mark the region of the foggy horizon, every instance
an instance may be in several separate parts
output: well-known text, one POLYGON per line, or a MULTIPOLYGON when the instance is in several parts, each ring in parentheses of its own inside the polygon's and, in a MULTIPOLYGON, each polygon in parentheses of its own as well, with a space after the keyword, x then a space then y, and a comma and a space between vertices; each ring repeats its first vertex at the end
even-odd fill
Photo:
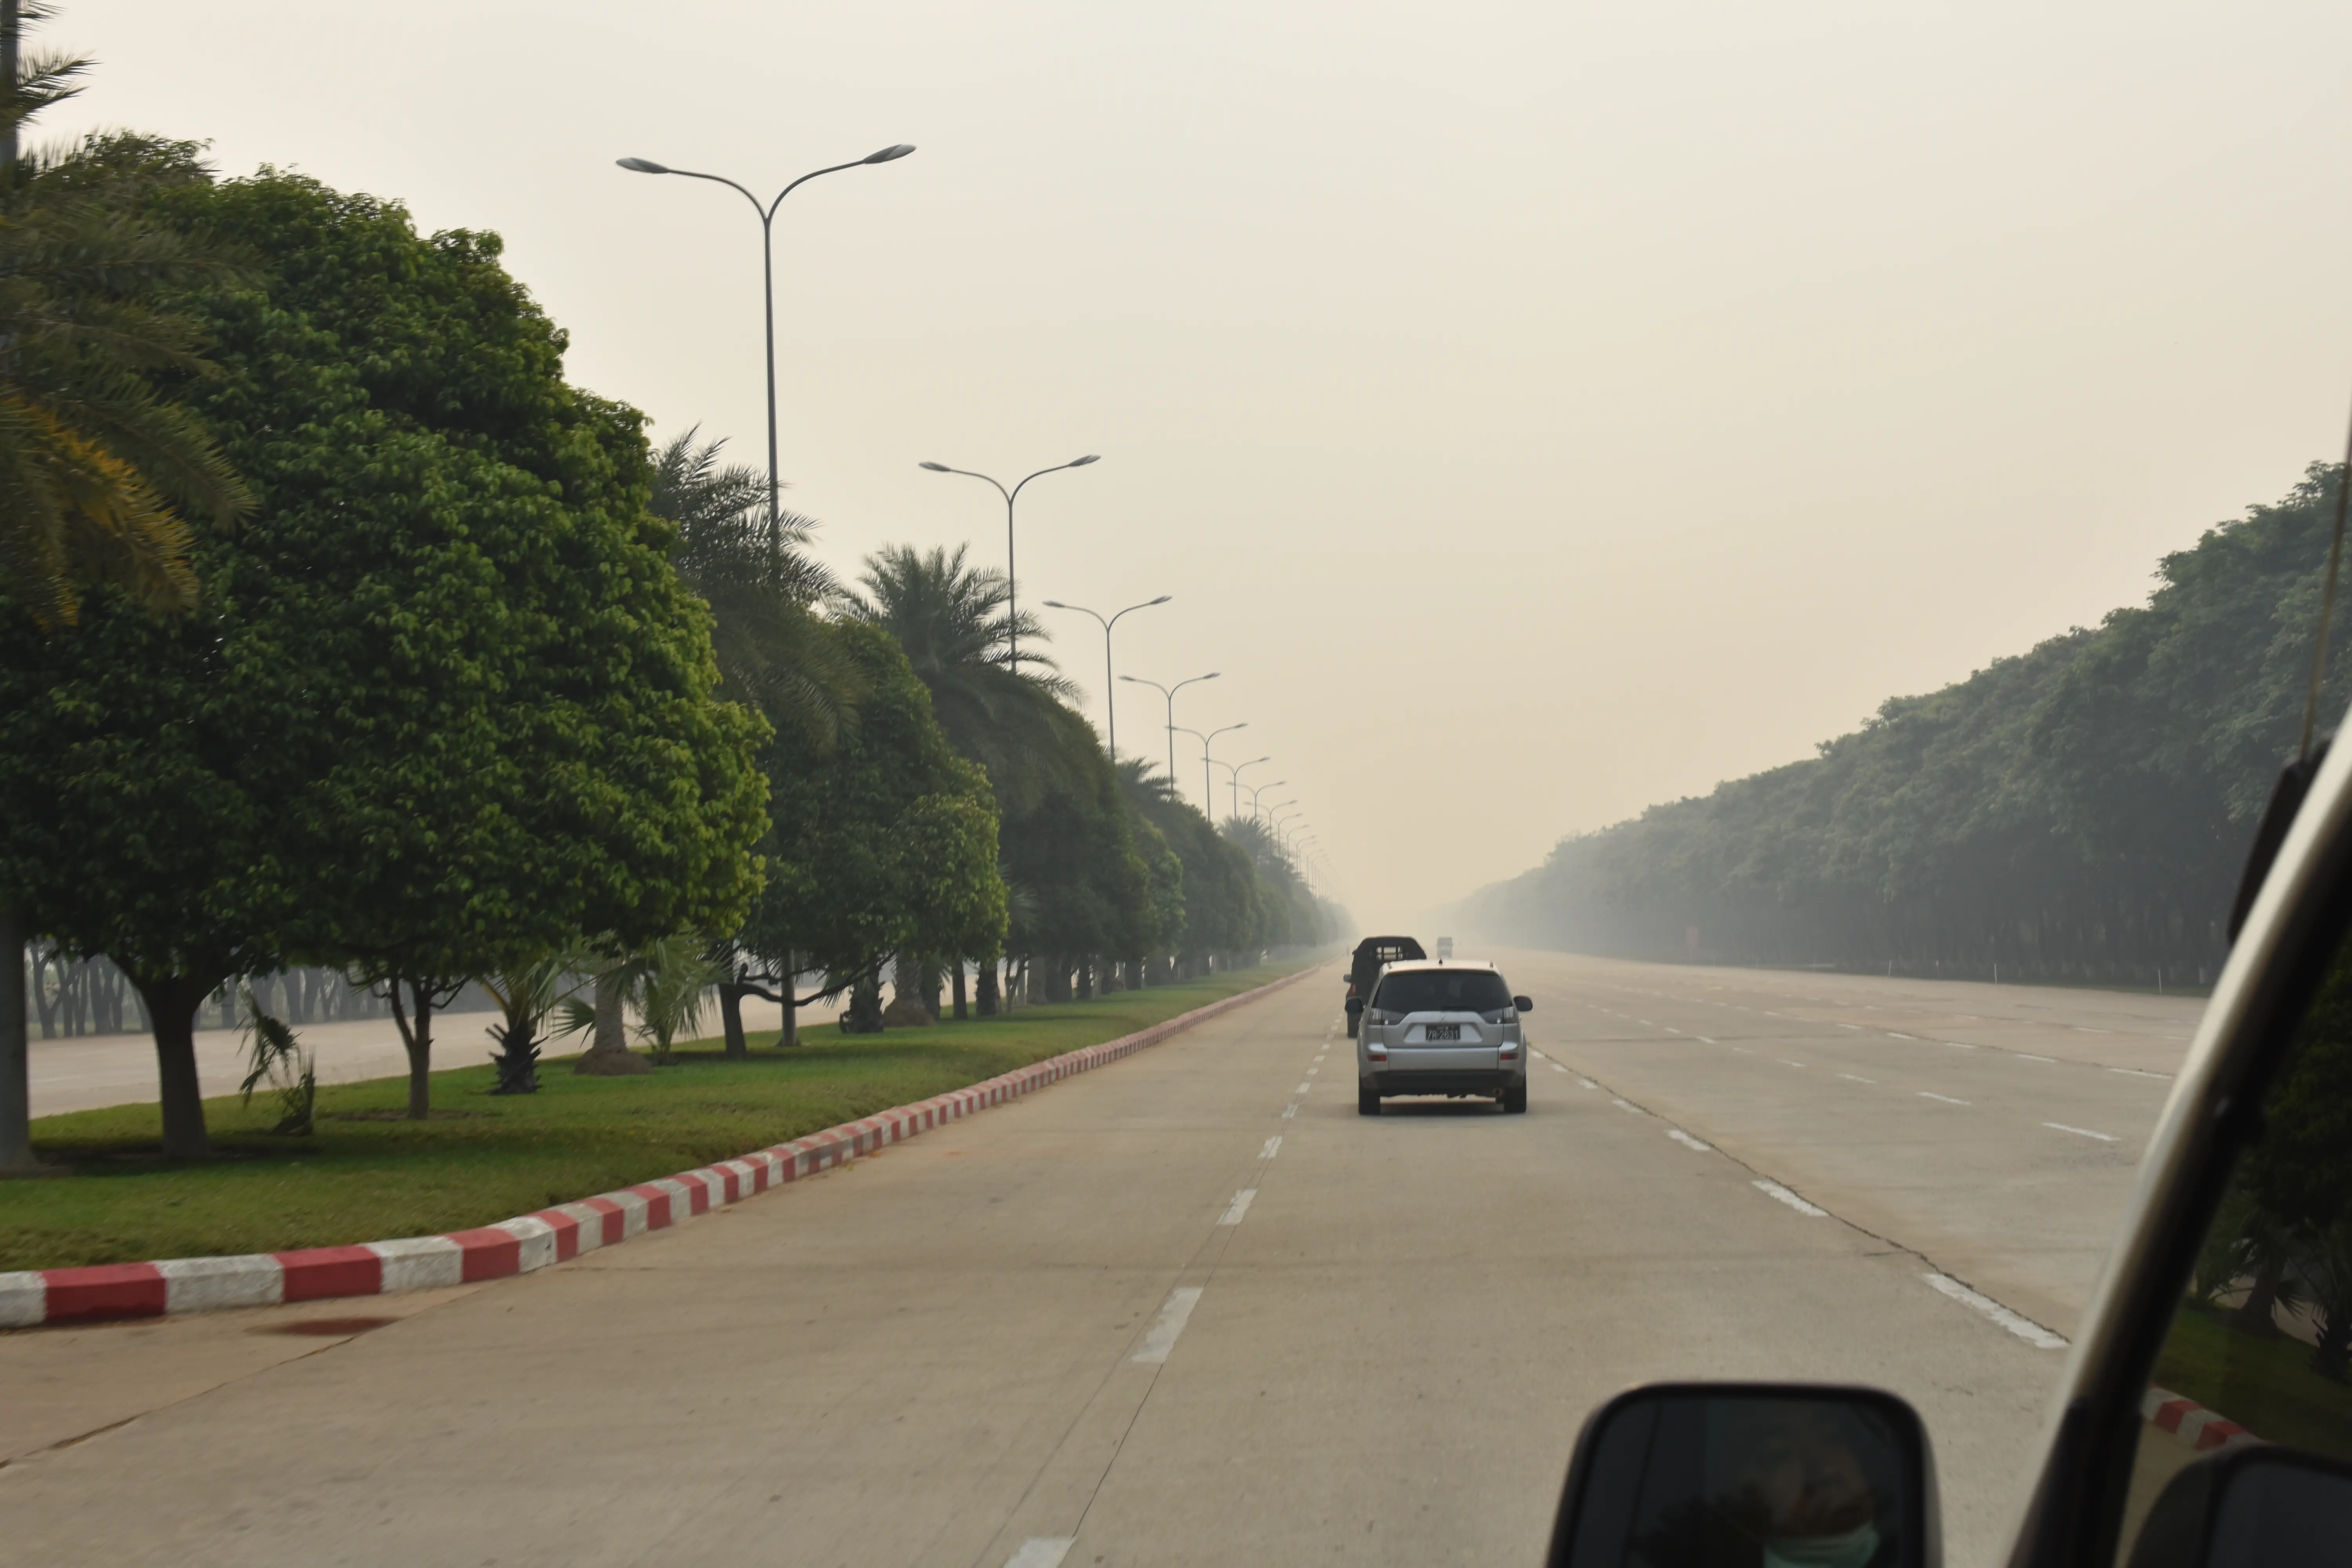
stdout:
MULTIPOLYGON (((1110 609, 1171 594, 1120 625, 1118 670, 1163 682, 1221 670, 1180 698, 1179 725, 1249 725, 1218 748, 1302 802, 1342 900, 1364 930, 1423 928, 1437 909, 1535 866, 1561 837, 1805 755, 1895 696, 1928 691, 2145 596, 2157 562, 2339 451, 2351 309, 2330 286, 2352 222, 2327 200, 2347 142, 2340 9, 1864 7, 1456 7, 1443 15, 1216 6, 1171 24, 1068 5, 881 7, 794 17, 744 5, 425 6, 312 26, 313 7, 93 0, 65 8, 41 42, 98 58, 85 95, 43 117, 38 141, 110 126, 204 140, 226 175, 272 163, 407 205, 422 228, 481 227, 570 341, 572 379, 645 410, 659 437, 696 426, 749 467, 764 462, 757 225, 732 191, 615 169, 625 154, 730 175, 760 192, 898 141, 917 154, 804 186, 778 215, 778 365, 785 503, 821 521, 815 552, 847 578, 883 543, 971 544, 974 562, 1003 565, 1003 506, 983 484, 918 469, 925 458, 1012 478, 1093 451, 1102 463, 1034 483, 1021 500, 1019 592, 1103 727, 1100 633, 1047 598, 1110 609)), ((1159 696, 1118 686, 1121 752, 1165 758, 1159 696)), ((1180 735, 1175 781, 1199 800, 1200 752, 1180 735)))

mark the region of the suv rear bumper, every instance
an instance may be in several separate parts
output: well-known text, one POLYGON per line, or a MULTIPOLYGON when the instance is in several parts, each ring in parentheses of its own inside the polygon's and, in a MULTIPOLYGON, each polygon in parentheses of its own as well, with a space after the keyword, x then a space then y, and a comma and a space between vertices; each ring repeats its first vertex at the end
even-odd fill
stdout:
POLYGON ((1494 1095, 1526 1086, 1527 1075, 1523 1066, 1486 1069, 1420 1070, 1412 1071, 1378 1070, 1360 1075, 1359 1084, 1383 1097, 1420 1095, 1494 1095))

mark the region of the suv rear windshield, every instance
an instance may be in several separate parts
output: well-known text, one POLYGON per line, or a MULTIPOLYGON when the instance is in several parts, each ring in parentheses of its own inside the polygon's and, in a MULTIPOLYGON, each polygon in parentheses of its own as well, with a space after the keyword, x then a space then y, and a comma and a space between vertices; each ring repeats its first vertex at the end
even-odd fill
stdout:
POLYGON ((1503 977, 1491 970, 1465 970, 1457 971, 1414 971, 1390 974, 1381 984, 1371 1005, 1386 1012, 1402 1013, 1431 1011, 1467 1011, 1483 1013, 1509 1008, 1513 1004, 1503 977))

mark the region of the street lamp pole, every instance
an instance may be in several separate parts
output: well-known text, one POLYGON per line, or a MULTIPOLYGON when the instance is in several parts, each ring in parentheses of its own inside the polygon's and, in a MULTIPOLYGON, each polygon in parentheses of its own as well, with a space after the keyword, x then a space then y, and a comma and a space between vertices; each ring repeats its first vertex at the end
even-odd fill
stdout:
POLYGON ((1272 759, 1267 755, 1238 764, 1220 763, 1216 765, 1227 766, 1229 772, 1232 805, 1231 816, 1238 819, 1238 808, 1239 773, 1250 766, 1258 765, 1272 759))
POLYGON ((1012 669, 1018 674, 1017 579, 1015 574, 1014 533, 1014 503, 1020 491, 1030 481, 1047 473, 1085 467, 1101 460, 1098 454, 1087 454, 1073 460, 1034 472, 1009 489, 989 475, 960 469, 928 459, 918 464, 922 469, 980 479, 998 489, 1007 502, 1007 557, 1008 630, 1012 669))
POLYGON ((1209 673, 1177 682, 1171 687, 1144 679, 1129 676, 1117 677, 1118 680, 1150 686, 1161 692, 1167 701, 1168 774, 1171 788, 1177 786, 1174 762, 1173 738, 1176 729, 1172 721, 1174 694, 1187 685, 1219 678, 1220 671, 1209 673))
POLYGON ((1203 814, 1213 823, 1213 802, 1210 749, 1215 737, 1224 733, 1248 727, 1245 721, 1218 729, 1206 734, 1183 727, 1181 731, 1192 735, 1202 741, 1203 748, 1203 814))
POLYGON ((1261 784, 1250 786, 1253 795, 1253 820, 1257 820, 1262 816, 1261 801, 1263 792, 1269 789, 1279 787, 1286 784, 1286 780, 1278 779, 1261 784))
POLYGON ((1164 605, 1172 599, 1172 595, 1163 595, 1155 599, 1129 606, 1116 613, 1107 619, 1097 612, 1087 607, 1049 600, 1044 602, 1046 607, 1087 614, 1102 624, 1105 635, 1106 664, 1106 699, 1108 742, 1110 758, 1115 767, 1118 760, 1111 638, 1111 631, 1120 618, 1135 610, 1164 605))
POLYGON ((768 460, 768 510, 772 551, 780 548, 779 466, 772 265, 772 218, 783 199, 802 184, 821 175, 859 166, 887 163, 904 157, 916 150, 912 144, 893 144, 856 161, 815 170, 793 181, 764 205, 749 189, 724 176, 668 167, 644 158, 626 157, 616 160, 618 166, 632 172, 652 174, 673 174, 720 183, 744 195, 761 221, 763 242, 763 295, 765 327, 768 460))

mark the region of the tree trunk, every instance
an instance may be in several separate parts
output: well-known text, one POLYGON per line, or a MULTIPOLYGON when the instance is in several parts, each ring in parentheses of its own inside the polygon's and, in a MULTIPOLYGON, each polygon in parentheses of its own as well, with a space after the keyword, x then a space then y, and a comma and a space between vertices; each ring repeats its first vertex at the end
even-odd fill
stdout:
POLYGON ((726 1058, 730 1060, 748 1059, 748 1044, 741 1016, 741 999, 749 988, 738 983, 722 983, 718 988, 721 1011, 726 1058))
POLYGON ((422 1121, 429 1117, 431 1042, 431 1018, 436 987, 432 981, 394 975, 388 984, 395 1022, 410 1064, 406 1118, 422 1121), (400 989, 404 983, 409 987, 414 1013, 403 1005, 400 989))
POLYGON ((193 1037, 197 1012, 220 985, 220 980, 182 973, 152 976, 132 974, 131 981, 141 994, 151 1019, 157 1055, 163 1153, 172 1158, 204 1159, 211 1155, 193 1037))
POLYGON ((994 1017, 999 1014, 999 999, 998 989, 999 973, 996 962, 992 959, 981 965, 977 978, 976 1013, 979 1017, 994 1017))
POLYGON ((590 1049, 578 1059, 573 1069, 575 1075, 602 1076, 628 1076, 652 1073, 651 1065, 630 1052, 625 1046, 625 987, 621 975, 614 973, 598 976, 593 984, 594 1021, 590 1049))
POLYGON ((793 967, 796 959, 788 951, 785 961, 786 973, 782 975, 782 1031, 778 1044, 779 1047, 796 1047, 800 1044, 797 1034, 797 1003, 795 990, 797 973, 793 967))
POLYGON ((2233 1312, 2231 1324, 2240 1331, 2263 1338, 2276 1339, 2283 1333, 2274 1319, 2274 1309, 2286 1262, 2284 1247, 2268 1247, 2257 1268, 2255 1280, 2246 1300, 2233 1312))
POLYGON ((29 1134, 29 1047, 25 984, 26 935, 24 920, 13 904, 0 900, 0 1175, 39 1171, 43 1166, 33 1152, 29 1134))
POLYGON ((2347 1361, 2352 1361, 2352 1310, 2336 1310, 2330 1311, 2311 1359, 2311 1367, 2322 1375, 2338 1383, 2346 1382, 2347 1361))
POLYGON ((955 961, 952 971, 951 994, 952 1016, 957 1021, 966 1021, 969 1016, 967 999, 967 984, 964 960, 960 955, 955 961))

